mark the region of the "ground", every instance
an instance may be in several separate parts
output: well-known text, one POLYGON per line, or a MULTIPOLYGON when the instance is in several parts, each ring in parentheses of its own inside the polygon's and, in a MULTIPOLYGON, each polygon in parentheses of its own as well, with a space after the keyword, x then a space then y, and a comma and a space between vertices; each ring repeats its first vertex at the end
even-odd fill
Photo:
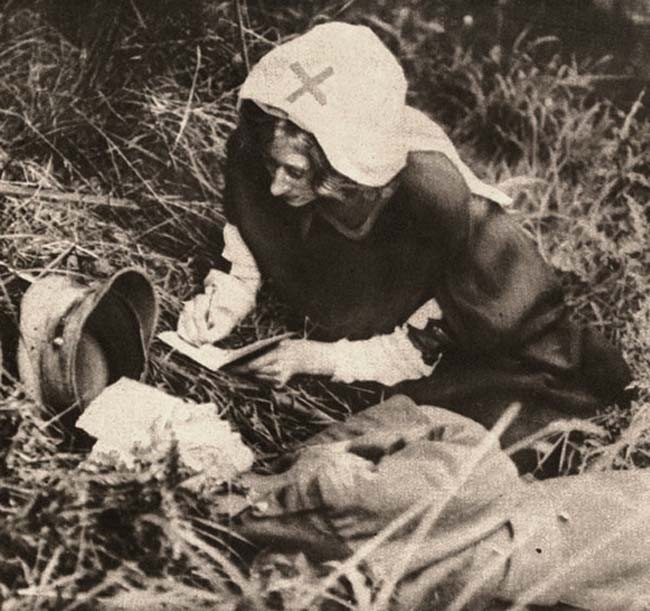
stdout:
MULTIPOLYGON (((410 102, 432 114, 448 131, 478 175, 516 193, 515 206, 520 223, 536 237, 544 257, 561 272, 575 317, 605 333, 622 350, 633 370, 638 397, 629 410, 611 406, 598 420, 603 435, 591 435, 577 448, 579 468, 635 468, 647 463, 650 380, 650 173, 650 125, 642 94, 625 86, 624 95, 601 95, 618 91, 625 48, 608 63, 596 54, 598 47, 545 36, 506 11, 511 3, 520 13, 522 2, 485 3, 479 12, 455 3, 374 2, 293 2, 271 10, 270 3, 195 2, 181 13, 174 2, 65 2, 66 11, 44 1, 7 4, 0 14, 0 102, 0 271, 3 326, 11 326, 23 275, 66 270, 87 279, 102 277, 129 264, 144 268, 153 277, 162 305, 160 328, 173 328, 182 301, 196 292, 207 269, 219 262, 223 148, 236 120, 236 89, 249 65, 271 45, 318 22, 341 18, 370 25, 400 58, 410 82, 410 102), (27 189, 19 196, 8 185, 27 189)), ((46 424, 46 416, 24 397, 19 384, 5 375, 0 397, 0 594, 7 608, 97 608, 99 596, 118 606, 152 608, 235 608, 238 588, 261 605, 292 594, 269 596, 268 567, 248 575, 230 557, 214 515, 210 490, 188 491, 181 484, 185 476, 173 452, 166 458, 162 477, 144 463, 137 472, 79 470, 80 447, 46 424)), ((154 343, 147 382, 187 399, 213 402, 256 451, 261 464, 327 424, 377 400, 373 387, 345 388, 318 380, 298 379, 281 392, 225 374, 209 374, 154 343)), ((266 288, 259 309, 242 324, 237 341, 274 333, 287 325, 287 312, 266 288)), ((284 559, 273 564, 293 588, 316 588, 319 577, 303 564, 284 559)))

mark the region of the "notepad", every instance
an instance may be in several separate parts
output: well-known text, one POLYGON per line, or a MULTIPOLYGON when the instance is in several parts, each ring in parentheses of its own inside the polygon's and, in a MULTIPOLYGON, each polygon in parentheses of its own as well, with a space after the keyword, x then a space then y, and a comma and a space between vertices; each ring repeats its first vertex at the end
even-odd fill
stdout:
POLYGON ((211 371, 217 371, 228 365, 239 364, 258 355, 271 348, 282 340, 292 336, 290 332, 256 341, 236 349, 225 349, 209 344, 198 347, 191 344, 182 339, 175 331, 165 331, 157 335, 159 339, 177 351, 211 371))

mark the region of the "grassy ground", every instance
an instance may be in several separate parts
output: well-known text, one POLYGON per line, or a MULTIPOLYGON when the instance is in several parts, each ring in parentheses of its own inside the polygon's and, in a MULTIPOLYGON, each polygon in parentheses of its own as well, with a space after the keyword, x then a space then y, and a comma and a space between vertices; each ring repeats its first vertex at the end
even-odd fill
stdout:
MULTIPOLYGON (((163 309, 161 328, 173 327, 182 301, 195 292, 209 265, 219 265, 222 174, 225 141, 236 120, 235 95, 247 66, 272 45, 315 22, 341 17, 370 24, 399 56, 411 82, 411 102, 442 121, 478 173, 517 192, 516 207, 521 223, 535 235, 545 258, 562 272, 576 318, 599 329, 621 347, 634 372, 639 398, 628 411, 613 407, 600 417, 604 435, 589 437, 578 449, 582 468, 623 468, 647 464, 650 388, 650 233, 649 193, 650 131, 641 102, 619 108, 593 94, 607 65, 593 60, 571 61, 557 39, 535 39, 524 33, 503 47, 477 36, 466 20, 432 3, 374 2, 370 12, 363 3, 294 2, 272 10, 261 2, 238 16, 232 3, 195 3, 181 15, 172 2, 96 2, 67 4, 70 14, 47 10, 54 4, 8 5, 0 15, 0 178, 36 187, 34 196, 0 198, 0 297, 5 315, 11 320, 19 288, 15 270, 33 274, 63 270, 88 278, 103 277, 128 264, 143 267, 154 278, 163 309), (50 190, 120 197, 127 202, 50 201, 50 190)), ((255 601, 270 600, 268 573, 260 570, 247 577, 227 559, 227 547, 215 517, 210 491, 189 492, 179 485, 184 476, 172 454, 167 458, 162 479, 145 465, 137 473, 109 470, 97 473, 76 468, 79 457, 21 394, 20 385, 5 377, 0 405, 0 591, 6 609, 98 608, 97 597, 132 608, 236 608, 235 586, 255 601)), ((324 425, 374 402, 380 396, 372 387, 345 388, 317 380, 299 379, 281 392, 223 374, 208 374, 154 344, 148 382, 189 399, 213 402, 240 430, 262 460, 291 447, 324 425)), ((242 340, 271 333, 287 325, 287 313, 266 289, 259 310, 241 325, 242 340)), ((275 562, 272 575, 289 575, 285 600, 302 584, 311 587, 318 577, 288 560, 275 562)))

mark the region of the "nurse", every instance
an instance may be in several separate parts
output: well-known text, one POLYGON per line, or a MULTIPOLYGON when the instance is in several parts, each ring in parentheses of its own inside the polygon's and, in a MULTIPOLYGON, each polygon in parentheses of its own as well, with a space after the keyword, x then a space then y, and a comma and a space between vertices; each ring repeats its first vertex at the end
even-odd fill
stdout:
POLYGON ((511 401, 522 403, 519 418, 504 437, 508 444, 561 417, 589 417, 602 407, 621 398, 631 375, 619 352, 594 331, 571 323, 557 276, 540 255, 535 244, 506 211, 511 201, 504 193, 478 179, 464 163, 441 128, 421 112, 406 104, 407 81, 397 60, 369 28, 336 22, 322 25, 272 50, 254 67, 240 90, 240 121, 228 144, 225 200, 224 257, 233 263, 229 275, 213 269, 205 280, 205 292, 186 303, 179 320, 178 333, 195 344, 212 343, 227 335, 254 306, 261 279, 268 279, 295 312, 309 320, 311 331, 305 339, 287 340, 248 366, 259 378, 281 385, 297 374, 325 375, 342 382, 374 381, 414 399, 416 403, 446 407, 491 427, 511 401))

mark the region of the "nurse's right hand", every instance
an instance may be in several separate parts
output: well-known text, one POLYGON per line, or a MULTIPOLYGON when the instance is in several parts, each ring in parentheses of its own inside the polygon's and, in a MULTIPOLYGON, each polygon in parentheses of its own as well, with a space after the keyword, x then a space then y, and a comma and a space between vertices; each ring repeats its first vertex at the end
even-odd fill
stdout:
POLYGON ((185 303, 177 325, 177 331, 180 337, 197 346, 204 344, 211 344, 229 335, 235 325, 232 312, 217 305, 214 290, 198 295, 185 303))

